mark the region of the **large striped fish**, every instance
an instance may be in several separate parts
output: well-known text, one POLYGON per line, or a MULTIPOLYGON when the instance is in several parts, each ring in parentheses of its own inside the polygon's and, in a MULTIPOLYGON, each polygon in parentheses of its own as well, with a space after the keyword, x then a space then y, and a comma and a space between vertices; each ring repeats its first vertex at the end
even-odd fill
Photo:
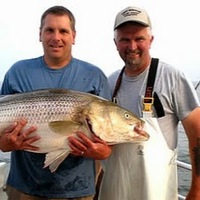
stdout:
POLYGON ((143 127, 144 122, 132 113, 109 101, 100 97, 86 93, 69 90, 59 89, 45 89, 25 93, 21 93, 5 96, 0 98, 0 133, 9 125, 20 118, 24 118, 28 120, 26 127, 30 127, 32 125, 37 125, 37 130, 33 134, 38 134, 41 138, 32 144, 39 147, 39 151, 33 151, 36 153, 46 153, 45 167, 49 166, 51 172, 55 171, 60 164, 67 156, 71 150, 68 144, 68 136, 75 135, 75 132, 80 131, 91 137, 91 134, 95 134, 100 138, 110 144, 144 141, 150 138, 148 134, 140 135, 133 131, 135 126, 143 127))

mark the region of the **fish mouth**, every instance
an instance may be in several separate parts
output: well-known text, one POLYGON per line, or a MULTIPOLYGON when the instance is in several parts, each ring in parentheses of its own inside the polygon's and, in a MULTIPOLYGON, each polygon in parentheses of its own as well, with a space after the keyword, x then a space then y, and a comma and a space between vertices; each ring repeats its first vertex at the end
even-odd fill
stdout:
POLYGON ((151 137, 150 136, 147 132, 143 130, 144 126, 144 122, 140 122, 142 123, 137 123, 135 127, 134 128, 134 132, 136 127, 137 132, 136 133, 136 134, 146 140, 147 140, 151 137))

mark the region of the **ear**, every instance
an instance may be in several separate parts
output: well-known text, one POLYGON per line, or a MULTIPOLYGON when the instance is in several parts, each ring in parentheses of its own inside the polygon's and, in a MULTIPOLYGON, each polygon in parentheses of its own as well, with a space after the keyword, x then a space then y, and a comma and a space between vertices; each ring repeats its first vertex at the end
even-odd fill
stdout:
POLYGON ((152 35, 150 40, 151 42, 152 43, 154 39, 154 36, 152 35))
POLYGON ((154 39, 154 36, 151 36, 150 41, 150 49, 152 44, 152 43, 154 39))
POLYGON ((42 42, 41 35, 41 31, 40 29, 39 36, 39 41, 42 42))
POLYGON ((114 37, 113 40, 115 44, 117 50, 118 50, 117 45, 116 39, 114 37))
POLYGON ((73 31, 72 36, 73 34, 73 39, 72 44, 74 45, 75 44, 76 32, 77 31, 73 31))

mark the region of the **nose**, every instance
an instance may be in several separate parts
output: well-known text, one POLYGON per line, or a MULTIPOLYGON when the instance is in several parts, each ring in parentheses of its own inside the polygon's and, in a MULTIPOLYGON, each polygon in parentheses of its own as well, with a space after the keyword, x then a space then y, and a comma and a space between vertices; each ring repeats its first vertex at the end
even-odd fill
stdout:
POLYGON ((137 49, 137 43, 133 40, 131 40, 129 44, 129 48, 133 50, 137 49))
POLYGON ((52 39, 55 41, 59 41, 60 39, 60 33, 57 31, 55 31, 52 36, 52 39))

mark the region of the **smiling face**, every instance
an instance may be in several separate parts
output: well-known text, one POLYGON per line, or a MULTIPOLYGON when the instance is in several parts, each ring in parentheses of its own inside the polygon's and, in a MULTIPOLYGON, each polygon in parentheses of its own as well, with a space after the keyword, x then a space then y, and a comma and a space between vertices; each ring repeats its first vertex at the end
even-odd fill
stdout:
POLYGON ((48 14, 45 18, 43 24, 43 25, 40 30, 40 41, 42 42, 44 51, 44 58, 47 65, 52 68, 60 68, 68 64, 72 56, 71 53, 72 49, 72 45, 76 42, 75 41, 76 32, 72 30, 71 23, 69 17, 66 15, 60 15, 48 14))
POLYGON ((145 26, 134 23, 128 23, 124 25, 115 30, 115 36, 114 41, 120 56, 123 60, 124 61, 127 68, 131 68, 134 69, 138 68, 140 72, 144 70, 149 65, 150 61, 150 55, 149 51, 153 40, 153 36, 151 35, 150 28, 145 26))

